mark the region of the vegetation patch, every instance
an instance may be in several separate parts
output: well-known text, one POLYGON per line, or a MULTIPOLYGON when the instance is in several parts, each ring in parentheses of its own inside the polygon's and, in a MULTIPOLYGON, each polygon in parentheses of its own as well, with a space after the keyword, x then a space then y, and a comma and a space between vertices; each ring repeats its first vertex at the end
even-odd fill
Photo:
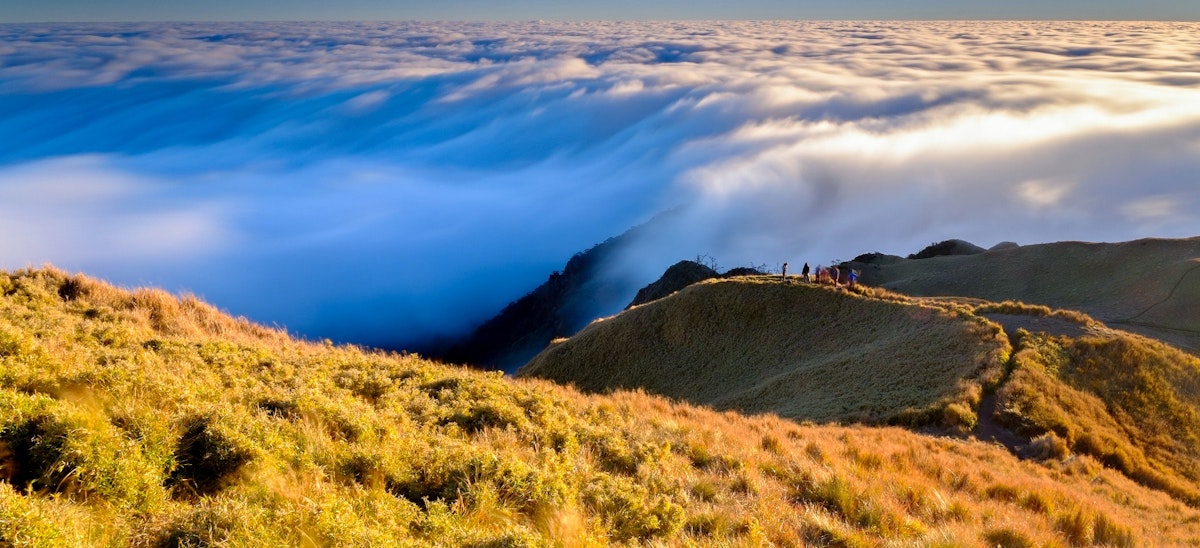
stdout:
POLYGON ((1107 337, 1060 337, 1022 332, 1009 381, 997 393, 1000 408, 997 419, 1034 438, 1031 448, 1041 458, 1062 458, 1068 451, 1089 455, 1147 486, 1162 489, 1191 504, 1200 504, 1200 464, 1200 382, 1200 359, 1149 339, 1117 332, 1107 337))
POLYGON ((583 490, 583 501, 598 513, 598 517, 614 532, 614 539, 621 541, 645 541, 660 537, 671 536, 682 528, 685 522, 684 509, 665 495, 652 496, 643 485, 620 476, 600 475, 583 490))
MULTIPOLYGON (((0 478, 0 546, 585 546, 979 545, 984 532, 1014 527, 1038 546, 1064 546, 1080 541, 1118 545, 1179 545, 1200 539, 1200 512, 1078 453, 1064 460, 1022 461, 997 446, 886 427, 803 424, 773 416, 719 411, 635 390, 592 395, 541 380, 515 379, 448 366, 414 356, 302 341, 224 314, 194 299, 147 291, 125 291, 83 277, 44 269, 0 274, 0 331, 8 342, 0 363, 0 462, 12 465, 0 478)), ((868 299, 917 315, 915 325, 947 326, 994 339, 997 332, 960 305, 926 306, 891 293, 861 290, 831 294, 827 311, 868 299)), ((984 378, 974 362, 962 368, 968 385, 953 384, 939 396, 968 407, 984 378)), ((1145 444, 1146 462, 1167 461, 1145 444)), ((1071 345, 1059 345, 1061 356, 1073 356, 1071 345)), ((1075 375, 1066 361, 1056 374, 1075 375)))
POLYGON ((66 481, 71 477, 75 467, 75 463, 70 462, 66 447, 70 429, 49 416, 42 415, 5 427, 3 434, 3 439, 9 451, 8 466, 12 484, 23 490, 50 492, 70 491, 72 486, 66 481))
POLYGON ((177 496, 184 497, 212 495, 231 484, 245 465, 251 461, 252 453, 238 438, 236 434, 219 424, 219 419, 211 415, 190 418, 185 424, 185 428, 174 453, 176 465, 167 477, 165 485, 177 496))

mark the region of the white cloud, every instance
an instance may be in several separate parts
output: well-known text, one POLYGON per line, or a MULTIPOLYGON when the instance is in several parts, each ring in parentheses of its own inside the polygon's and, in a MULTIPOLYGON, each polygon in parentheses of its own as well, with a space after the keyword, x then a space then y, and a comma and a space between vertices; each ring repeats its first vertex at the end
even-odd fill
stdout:
POLYGON ((207 201, 194 202, 171 195, 168 183, 129 175, 114 168, 102 157, 71 157, 23 164, 0 170, 0 235, 0 255, 8 267, 49 263, 64 265, 113 264, 128 260, 135 262, 177 261, 213 253, 231 244, 219 204, 207 201))
POLYGON ((1159 195, 1141 198, 1120 207, 1121 212, 1131 221, 1137 222, 1158 221, 1168 220, 1181 214, 1186 203, 1180 196, 1168 195, 1159 195))
POLYGON ((1069 195, 1073 185, 1059 181, 1047 180, 1031 180, 1017 184, 1017 192, 1024 201, 1034 208, 1047 208, 1057 206, 1069 195))
POLYGON ((1200 25, 1187 24, 741 22, 734 23, 421 23, 0 25, 0 231, 23 236, 0 243, 0 267, 48 260, 110 276, 190 288, 233 310, 315 335, 392 344, 460 329, 532 287, 573 253, 672 207, 678 214, 656 222, 626 267, 644 282, 680 258, 712 254, 724 264, 822 262, 872 250, 906 254, 934 240, 956 237, 987 245, 1000 241, 1103 240, 1200 235, 1200 153, 1200 25))

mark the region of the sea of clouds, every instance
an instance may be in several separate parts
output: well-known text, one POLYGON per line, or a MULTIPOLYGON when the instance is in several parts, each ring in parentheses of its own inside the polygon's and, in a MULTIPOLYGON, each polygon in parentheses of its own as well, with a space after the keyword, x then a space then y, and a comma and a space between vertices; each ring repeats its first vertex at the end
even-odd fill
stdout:
POLYGON ((651 222, 612 273, 645 284, 676 260, 709 254, 725 266, 846 260, 863 251, 909 254, 934 241, 959 237, 987 247, 1006 239, 1024 244, 1068 239, 1097 241, 1200 236, 1200 25, 1160 23, 826 23, 820 22, 528 23, 267 23, 0 25, 0 269, 48 263, 130 285, 148 284, 195 293, 227 310, 313 337, 400 348, 467 329, 544 280, 573 254, 640 223, 651 222))

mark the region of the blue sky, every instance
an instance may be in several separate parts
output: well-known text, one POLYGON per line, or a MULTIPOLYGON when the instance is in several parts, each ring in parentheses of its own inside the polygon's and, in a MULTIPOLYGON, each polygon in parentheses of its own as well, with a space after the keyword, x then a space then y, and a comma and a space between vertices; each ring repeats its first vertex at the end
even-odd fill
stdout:
POLYGON ((529 0, 345 0, 334 2, 323 0, 3 0, 0 22, 86 21, 141 21, 186 20, 217 21, 259 20, 563 20, 715 19, 886 20, 968 19, 1141 20, 1200 21, 1200 2, 1193 0, 1142 0, 1135 2, 1120 0, 799 0, 679 0, 659 1, 629 0, 589 1, 529 0))

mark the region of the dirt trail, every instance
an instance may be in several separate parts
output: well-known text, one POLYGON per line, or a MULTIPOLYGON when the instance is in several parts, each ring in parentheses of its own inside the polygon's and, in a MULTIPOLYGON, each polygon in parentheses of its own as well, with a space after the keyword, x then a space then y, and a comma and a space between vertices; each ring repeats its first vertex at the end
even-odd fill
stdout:
POLYGON ((1168 295, 1158 302, 1150 306, 1138 314, 1125 320, 1121 321, 1125 323, 1134 323, 1140 318, 1155 308, 1164 304, 1171 300, 1187 278, 1192 274, 1200 270, 1200 264, 1183 273, 1174 285, 1168 295))
POLYGON ((1088 325, 1062 318, 1014 314, 986 313, 984 317, 1001 325, 1015 348, 1013 337, 1019 329, 1024 329, 1032 333, 1045 333, 1055 336, 1066 336, 1075 338, 1087 335, 1103 334, 1104 328, 1097 325, 1088 325))
POLYGON ((978 421, 972 433, 979 441, 998 443, 1020 458, 1028 458, 1028 447, 1030 440, 1013 432, 997 422, 995 416, 998 409, 998 403, 994 392, 983 395, 978 412, 978 421))
MULTIPOLYGON (((984 314, 985 318, 1001 324, 1015 352, 1017 347, 1014 336, 1019 328, 1032 332, 1041 332, 1056 336, 1078 337, 1090 334, 1097 334, 1108 328, 1098 325, 1088 325, 1062 318, 1007 314, 984 314)), ((994 391, 983 395, 978 410, 978 422, 972 433, 980 441, 999 443, 1020 458, 1031 458, 1033 455, 1029 447, 1030 439, 1014 432, 997 422, 995 418, 1000 406, 994 391)), ((1007 379, 1001 381, 1001 387, 1007 379)))

